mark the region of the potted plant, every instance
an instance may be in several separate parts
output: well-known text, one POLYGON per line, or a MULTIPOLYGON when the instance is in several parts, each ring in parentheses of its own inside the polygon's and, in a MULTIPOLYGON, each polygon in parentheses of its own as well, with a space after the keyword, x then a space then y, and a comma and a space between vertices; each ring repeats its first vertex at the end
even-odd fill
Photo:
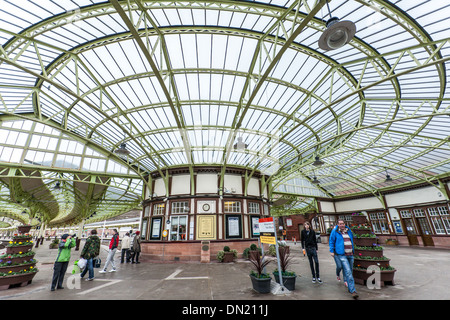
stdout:
POLYGON ((264 272, 264 268, 272 261, 266 258, 262 258, 260 254, 250 254, 249 259, 253 266, 254 266, 254 270, 251 271, 250 276, 254 290, 260 293, 270 293, 270 285, 271 279, 270 275, 264 272))
POLYGON ((227 263, 235 261, 234 260, 234 258, 237 258, 237 250, 233 249, 232 251, 228 246, 224 246, 224 249, 219 251, 217 254, 217 259, 221 262, 227 263))
POLYGON ((260 249, 262 248, 258 248, 256 244, 252 243, 249 248, 244 249, 243 256, 248 259, 250 259, 250 256, 254 254, 257 255, 261 255, 262 250, 260 249))
MULTIPOLYGON (((295 286, 296 278, 297 277, 296 273, 292 271, 288 271, 288 268, 291 262, 292 257, 290 257, 290 252, 286 246, 279 246, 278 249, 279 257, 279 262, 281 270, 281 273, 283 284, 288 290, 295 290, 295 286)), ((279 271, 277 268, 273 273, 275 280, 280 283, 279 271)))
POLYGON ((60 239, 55 239, 50 243, 49 248, 50 249, 56 249, 58 248, 59 240, 60 239))

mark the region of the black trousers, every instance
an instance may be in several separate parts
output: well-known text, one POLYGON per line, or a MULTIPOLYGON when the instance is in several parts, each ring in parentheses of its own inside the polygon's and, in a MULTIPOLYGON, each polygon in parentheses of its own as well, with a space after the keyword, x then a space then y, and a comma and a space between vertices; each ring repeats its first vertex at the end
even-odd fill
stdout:
POLYGON ((126 257, 126 262, 130 262, 130 249, 122 249, 121 252, 121 263, 124 263, 125 255, 126 257))
POLYGON ((134 251, 131 258, 131 259, 134 264, 135 259, 137 263, 138 261, 139 263, 139 258, 140 252, 138 252, 134 251))
POLYGON ((54 271, 52 280, 51 289, 60 288, 62 288, 63 280, 69 264, 69 262, 55 262, 54 267, 54 271))
POLYGON ((306 252, 308 257, 313 278, 320 278, 319 273, 319 265, 317 253, 316 249, 314 248, 308 247, 310 248, 306 248, 306 252), (314 259, 314 264, 313 262, 314 259))

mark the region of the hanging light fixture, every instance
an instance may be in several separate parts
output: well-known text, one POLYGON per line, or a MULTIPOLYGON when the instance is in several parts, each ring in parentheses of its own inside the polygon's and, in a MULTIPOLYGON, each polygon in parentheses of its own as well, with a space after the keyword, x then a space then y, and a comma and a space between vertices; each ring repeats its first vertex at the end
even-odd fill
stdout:
POLYGON ((246 144, 243 142, 243 138, 242 137, 238 137, 237 139, 237 143, 234 144, 234 149, 236 150, 240 150, 242 151, 248 148, 248 144, 246 144))
POLYGON ((336 17, 331 17, 331 12, 327 1, 327 3, 330 19, 326 23, 327 28, 323 33, 319 39, 318 44, 321 49, 326 50, 332 50, 337 49, 347 44, 351 41, 354 36, 356 32, 356 25, 351 21, 346 20, 341 22, 340 19, 336 17))
POLYGON ((57 191, 61 190, 60 182, 58 181, 57 181, 53 189, 53 190, 57 191))
POLYGON ((384 182, 387 183, 393 181, 393 180, 390 176, 387 171, 387 169, 385 169, 386 174, 386 178, 384 182))
POLYGON ((119 155, 129 155, 130 153, 130 151, 126 148, 126 144, 125 143, 121 143, 120 147, 119 148, 115 150, 115 153, 119 155))
POLYGON ((318 177, 314 176, 312 183, 313 184, 317 185, 321 183, 320 182, 317 178, 318 177))
POLYGON ((319 167, 323 165, 325 163, 322 160, 321 161, 319 156, 317 156, 316 155, 315 160, 313 163, 314 166, 319 167))

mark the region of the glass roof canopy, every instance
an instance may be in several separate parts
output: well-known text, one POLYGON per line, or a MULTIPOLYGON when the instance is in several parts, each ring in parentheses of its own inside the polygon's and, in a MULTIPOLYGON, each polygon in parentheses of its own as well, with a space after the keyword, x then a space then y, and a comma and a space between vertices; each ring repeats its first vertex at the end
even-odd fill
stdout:
POLYGON ((88 217, 99 220, 122 213, 140 205, 146 174, 157 171, 164 177, 166 167, 214 165, 248 168, 269 175, 273 195, 298 195, 302 200, 295 204, 300 207, 311 206, 311 197, 342 197, 361 194, 370 194, 418 183, 442 184, 441 180, 450 176, 450 108, 448 91, 450 46, 450 5, 442 1, 410 0, 388 1, 366 0, 329 0, 331 15, 356 23, 357 34, 349 44, 337 50, 325 51, 319 48, 318 41, 330 16, 325 1, 182 1, 0 0, 0 169, 1 201, 20 214, 23 209, 53 225, 77 223, 88 217), (127 157, 113 153, 123 142, 130 153, 127 157), (319 169, 311 165, 317 155, 326 163, 319 169), (58 181, 64 191, 54 191, 58 181), (315 175, 321 184, 311 184, 315 175), (387 173, 393 182, 385 183, 387 173))

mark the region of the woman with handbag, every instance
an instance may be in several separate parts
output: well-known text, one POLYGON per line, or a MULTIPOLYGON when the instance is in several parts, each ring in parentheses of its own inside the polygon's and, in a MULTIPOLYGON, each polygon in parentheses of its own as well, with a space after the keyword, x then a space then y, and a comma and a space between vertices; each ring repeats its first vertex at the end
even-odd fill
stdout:
POLYGON ((140 231, 136 231, 135 236, 133 242, 133 253, 131 258, 132 262, 133 265, 134 263, 139 264, 139 257, 141 250, 141 246, 140 231))
POLYGON ((93 262, 94 258, 98 256, 100 252, 100 240, 97 234, 97 230, 93 229, 90 236, 86 240, 85 244, 83 248, 80 256, 88 261, 83 271, 80 275, 82 279, 89 270, 89 277, 85 281, 92 281, 94 278, 94 267, 93 262))

